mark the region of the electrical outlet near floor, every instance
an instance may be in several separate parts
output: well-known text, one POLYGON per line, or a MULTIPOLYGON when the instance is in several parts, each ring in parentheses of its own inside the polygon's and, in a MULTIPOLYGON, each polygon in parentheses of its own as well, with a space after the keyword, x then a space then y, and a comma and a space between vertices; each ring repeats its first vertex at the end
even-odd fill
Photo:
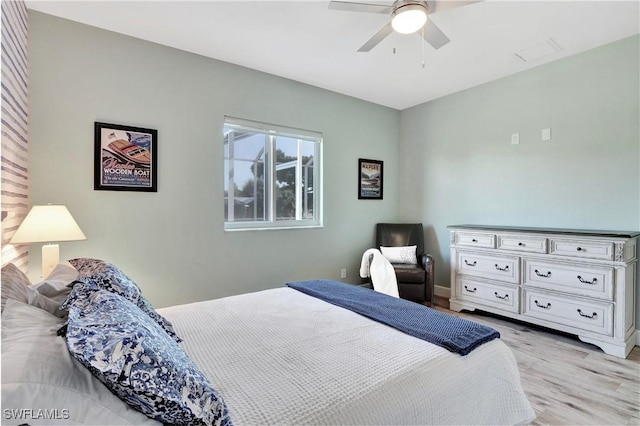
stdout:
POLYGON ((347 270, 346 268, 342 268, 340 271, 340 278, 343 279, 347 277, 347 270))

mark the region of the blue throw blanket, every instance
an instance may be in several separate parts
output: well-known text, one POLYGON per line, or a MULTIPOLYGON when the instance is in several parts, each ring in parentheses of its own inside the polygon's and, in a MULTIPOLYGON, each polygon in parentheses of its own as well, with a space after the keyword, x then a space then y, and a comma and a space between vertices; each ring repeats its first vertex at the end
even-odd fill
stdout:
POLYGON ((292 288, 335 305, 345 308, 369 318, 397 329, 412 336, 419 338, 461 355, 466 355, 479 346, 500 336, 498 332, 490 327, 444 313, 413 302, 385 295, 362 287, 329 280, 311 280, 287 283, 286 285, 292 288))

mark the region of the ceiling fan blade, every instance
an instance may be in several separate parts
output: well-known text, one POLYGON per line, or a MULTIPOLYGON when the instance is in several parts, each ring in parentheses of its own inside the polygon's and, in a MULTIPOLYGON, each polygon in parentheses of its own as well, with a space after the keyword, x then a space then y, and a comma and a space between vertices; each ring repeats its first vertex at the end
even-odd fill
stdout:
POLYGON ((370 13, 389 14, 393 11, 393 7, 379 4, 359 3, 348 2, 340 1, 329 1, 329 9, 346 11, 370 13))
POLYGON ((393 27, 392 29, 391 23, 388 23, 372 37, 361 47, 358 50, 358 52, 368 52, 390 34, 393 32, 393 27))
POLYGON ((426 1, 428 9, 428 14, 433 14, 441 12, 447 10, 459 7, 465 6, 482 1, 483 0, 470 1, 458 0, 454 1, 432 0, 430 1, 426 1))
POLYGON ((423 29, 423 36, 426 41, 436 49, 438 49, 451 41, 450 40, 432 21, 433 20, 428 19, 423 29))

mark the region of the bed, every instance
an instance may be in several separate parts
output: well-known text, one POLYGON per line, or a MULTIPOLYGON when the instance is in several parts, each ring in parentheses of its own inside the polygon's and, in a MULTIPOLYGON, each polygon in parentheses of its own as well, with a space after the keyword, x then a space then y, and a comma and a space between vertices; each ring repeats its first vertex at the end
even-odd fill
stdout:
MULTIPOLYGON (((181 340, 179 345, 225 403, 230 424, 524 424, 536 418, 521 386, 518 368, 512 352, 499 338, 482 344, 463 356, 292 288, 284 286, 275 289, 160 309, 156 312, 181 340)), ((73 351, 56 334, 65 323, 71 327, 74 321, 72 309, 66 320, 29 304, 11 300, 2 314, 3 365, 2 392, 3 424, 161 424, 132 408, 106 389, 82 364, 68 354, 73 351), (28 408, 31 412, 8 411, 28 408)))

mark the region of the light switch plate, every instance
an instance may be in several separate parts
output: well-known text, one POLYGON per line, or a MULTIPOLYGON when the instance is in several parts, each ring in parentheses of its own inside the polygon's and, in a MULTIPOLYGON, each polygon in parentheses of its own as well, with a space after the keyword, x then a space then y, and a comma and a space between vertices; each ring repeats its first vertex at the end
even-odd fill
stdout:
POLYGON ((551 128, 546 128, 541 130, 541 140, 543 141, 547 141, 551 140, 551 128))
POLYGON ((511 144, 514 145, 519 144, 519 133, 515 133, 511 135, 511 144))

